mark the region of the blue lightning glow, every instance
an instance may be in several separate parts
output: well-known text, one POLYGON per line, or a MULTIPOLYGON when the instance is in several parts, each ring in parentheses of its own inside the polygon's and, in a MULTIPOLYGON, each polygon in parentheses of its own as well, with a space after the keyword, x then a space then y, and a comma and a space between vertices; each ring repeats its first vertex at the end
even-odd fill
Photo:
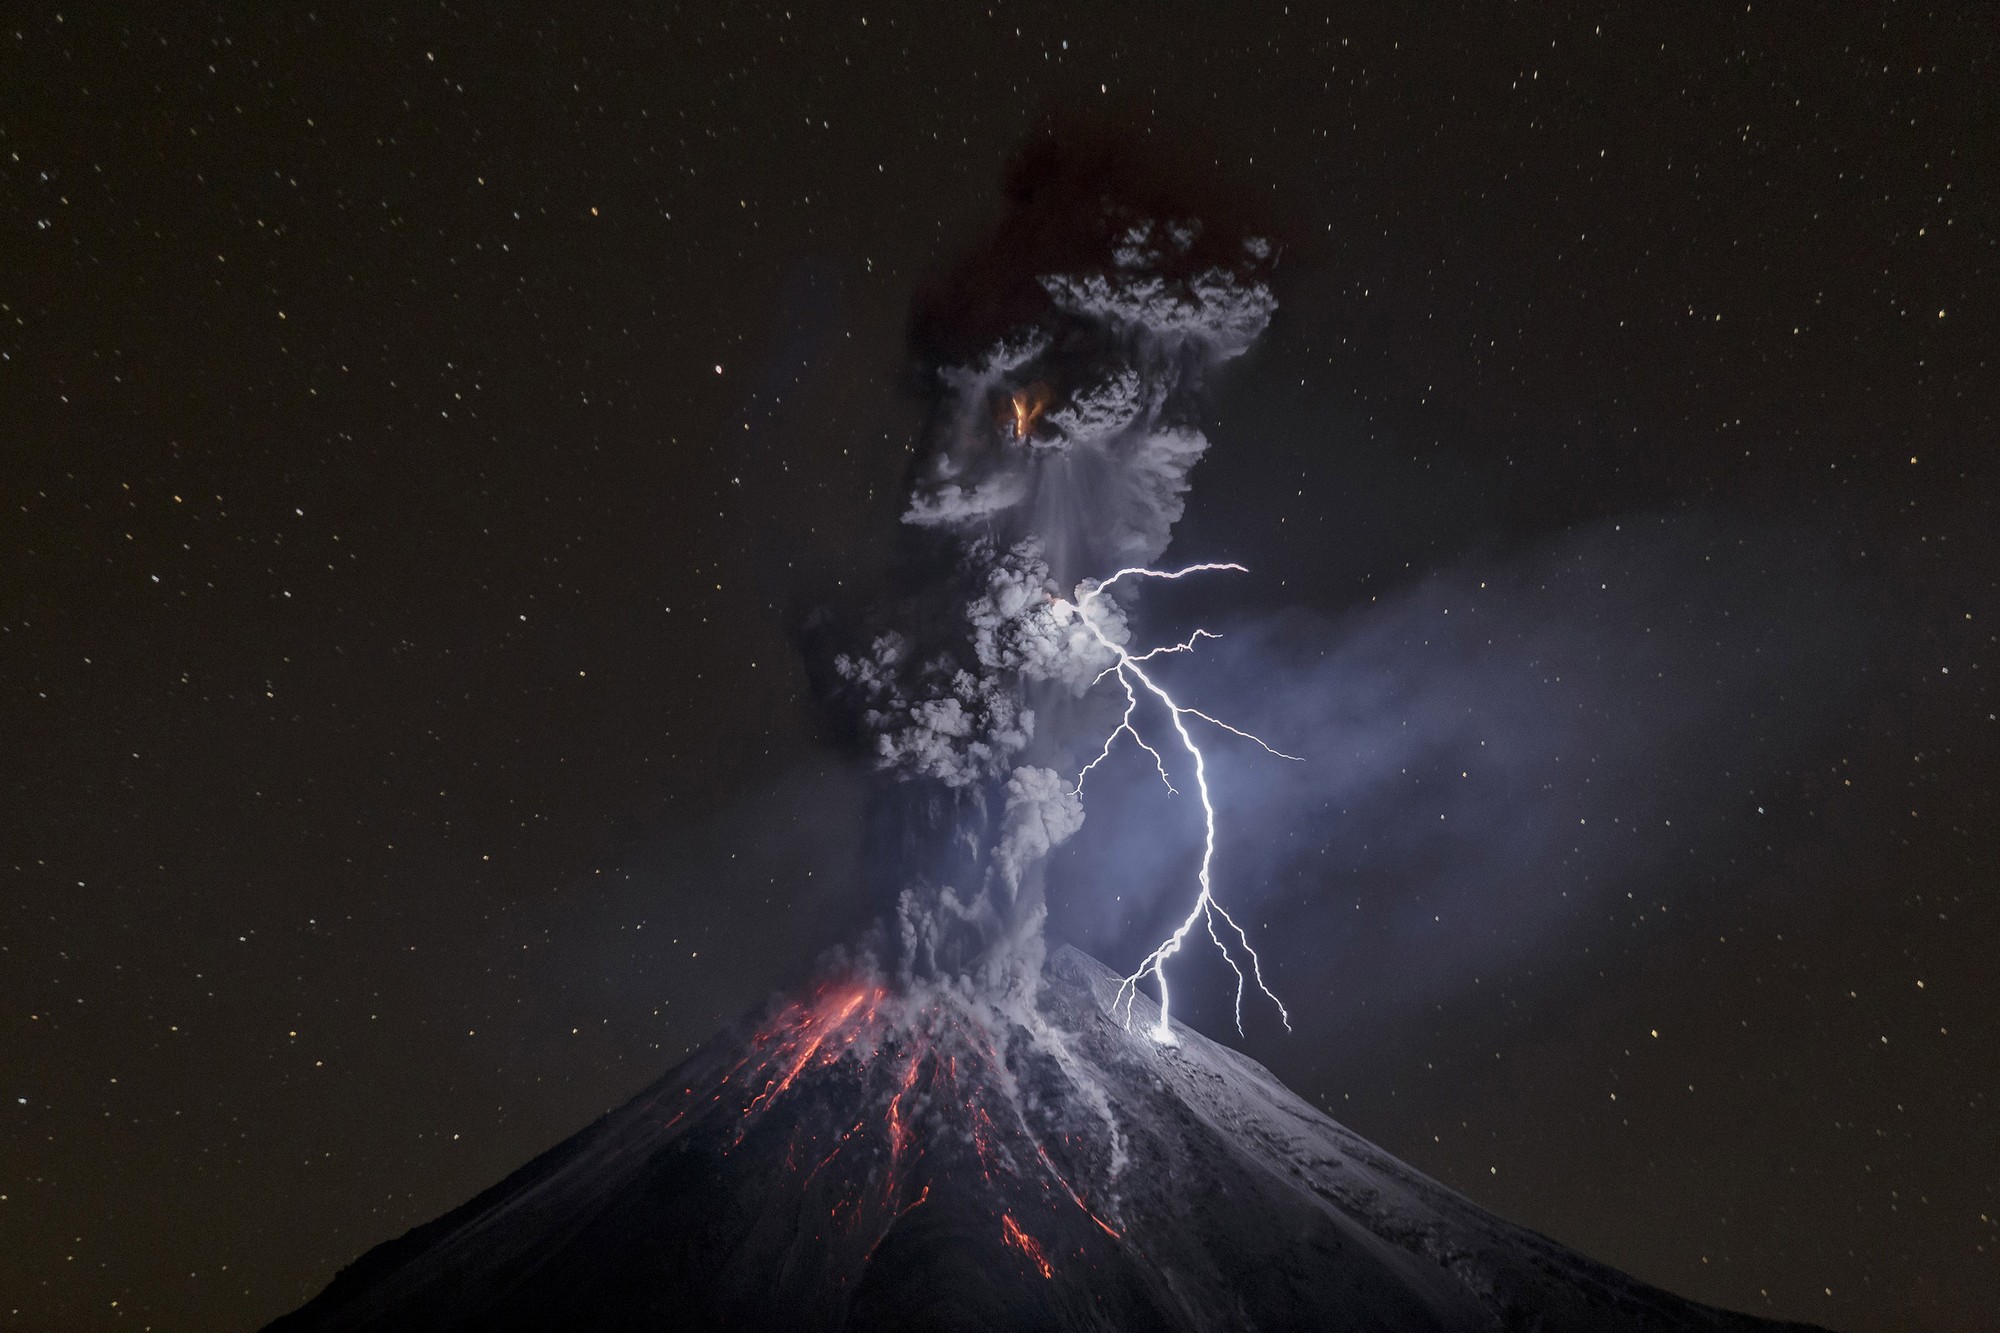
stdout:
POLYGON ((1142 689, 1164 705, 1182 748, 1193 758, 1195 783, 1204 814, 1204 842, 1198 875, 1199 895, 1185 919, 1121 984, 1112 1012, 1122 1003, 1128 1029, 1138 984, 1150 973, 1157 981, 1160 1015, 1151 1035, 1162 1044, 1174 1042, 1169 1020, 1169 988, 1164 966, 1180 949, 1197 922, 1201 922, 1237 978, 1235 1018, 1239 1033, 1243 1032, 1242 1003, 1246 982, 1250 979, 1275 1006, 1289 1031, 1289 1012, 1261 976, 1261 963, 1245 931, 1212 895, 1211 870, 1216 840, 1216 816, 1208 785, 1205 758, 1185 723, 1190 716, 1257 744, 1276 757, 1299 762, 1299 757, 1278 751, 1258 737, 1177 702, 1139 665, 1163 654, 1192 651, 1200 639, 1220 637, 1199 628, 1187 640, 1133 655, 1108 637, 1091 610, 1108 588, 1127 577, 1176 580, 1194 573, 1217 571, 1248 572, 1235 563, 1202 563, 1169 572, 1131 566, 1096 584, 1080 588, 1072 608, 1101 645, 1114 655, 1114 663, 1096 678, 1115 675, 1126 695, 1127 707, 1097 756, 1079 772, 1075 789, 1079 793, 1089 772, 1108 757, 1120 734, 1127 734, 1152 757, 1168 793, 1175 793, 1165 759, 1134 725, 1142 689), (1248 978, 1217 928, 1217 917, 1233 931, 1251 964, 1248 978))

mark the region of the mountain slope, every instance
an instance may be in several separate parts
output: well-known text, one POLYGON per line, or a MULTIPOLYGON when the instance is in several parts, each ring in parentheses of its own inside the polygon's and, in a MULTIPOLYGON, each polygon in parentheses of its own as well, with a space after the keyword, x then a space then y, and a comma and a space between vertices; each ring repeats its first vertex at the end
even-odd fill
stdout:
POLYGON ((1112 1014, 1119 981, 1099 963, 1068 947, 1049 960, 1037 1011, 1004 1019, 947 987, 900 993, 864 980, 826 985, 747 1033, 726 1033, 639 1096, 452 1213, 366 1254, 306 1306, 270 1326, 274 1333, 333 1330, 637 1328, 940 1329, 1747 1330, 1777 1327, 1674 1298, 1495 1217, 1366 1143, 1290 1093, 1260 1065, 1184 1029, 1171 1047, 1142 1036, 1155 1017, 1139 998, 1130 1031, 1112 1014))

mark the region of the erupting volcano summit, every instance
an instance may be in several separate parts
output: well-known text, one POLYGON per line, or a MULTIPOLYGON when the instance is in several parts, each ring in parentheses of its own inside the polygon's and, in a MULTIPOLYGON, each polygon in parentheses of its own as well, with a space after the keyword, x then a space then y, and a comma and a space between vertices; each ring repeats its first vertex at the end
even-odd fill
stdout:
POLYGON ((921 986, 903 994, 864 977, 829 981, 744 1031, 725 1034, 631 1101, 450 1215, 370 1252, 270 1333, 347 1330, 905 1329, 1420 1330, 1753 1330, 1781 1326, 1684 1302, 1493 1216, 1366 1143, 1297 1098, 1254 1062, 1183 1029, 1165 1046, 1138 1031, 1158 1018, 1143 997, 1132 1029, 1114 1015, 1119 977, 1067 947, 1053 954, 1028 1022, 1010 1025, 951 988, 921 986))
POLYGON ((827 629, 822 675, 877 783, 864 879, 883 888, 882 926, 757 1024, 719 1038, 652 1088, 453 1214, 370 1253, 277 1330, 739 1328, 834 1329, 1668 1329, 1754 1326, 1647 1288, 1486 1213, 1359 1140, 1281 1087, 1265 1070, 1172 1022, 1168 968, 1185 947, 1214 948, 1235 972, 1238 1030, 1248 1001, 1290 1020, 1265 968, 1219 848, 1213 747, 1242 747, 1259 763, 1311 762, 1185 701, 1155 659, 1199 651, 1212 633, 1135 646, 1138 590, 1194 575, 1241 576, 1243 566, 1218 560, 1150 568, 1166 552, 1192 468, 1208 447, 1196 414, 1204 377, 1249 349, 1273 315, 1274 241, 1176 208, 1098 152, 1073 153, 1050 141, 1031 146, 1010 180, 1012 213, 917 323, 932 412, 912 479, 900 595, 882 598, 865 630, 827 629), (1166 937, 1110 970, 1071 949, 1046 957, 1043 867, 1051 851, 1083 827, 1086 780, 1122 746, 1157 771, 1161 815, 1198 835, 1199 852, 1174 881, 1166 937))

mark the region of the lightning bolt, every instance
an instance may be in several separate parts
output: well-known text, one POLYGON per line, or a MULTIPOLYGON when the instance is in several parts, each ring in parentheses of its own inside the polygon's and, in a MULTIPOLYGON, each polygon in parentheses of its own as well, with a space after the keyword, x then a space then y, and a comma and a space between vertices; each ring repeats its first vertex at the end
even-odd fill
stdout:
POLYGON ((1199 894, 1185 919, 1121 984, 1112 1012, 1123 1003, 1128 1030, 1139 983, 1151 974, 1159 991, 1159 1019, 1151 1035, 1165 1045, 1174 1041, 1169 1022, 1170 993, 1164 965, 1178 953, 1197 923, 1202 924, 1236 977, 1235 1019, 1240 1035, 1243 1031, 1242 1004, 1249 980, 1274 1004, 1289 1032, 1288 1010, 1262 978, 1260 960, 1245 931, 1213 896, 1211 872, 1216 840, 1216 817, 1207 778, 1205 757, 1187 726, 1190 717, 1255 743, 1276 757, 1302 762, 1299 757, 1281 752, 1255 736, 1196 709, 1181 705, 1145 671, 1141 664, 1162 655, 1192 651, 1201 639, 1220 637, 1199 628, 1184 641, 1133 655, 1107 636, 1092 609, 1111 586, 1126 578, 1176 580, 1192 574, 1217 571, 1249 572, 1235 563, 1202 563, 1171 571, 1128 566, 1093 586, 1080 587, 1072 607, 1082 624, 1115 659, 1094 684, 1114 675, 1126 694, 1127 705, 1117 726, 1107 735, 1100 753, 1079 772, 1074 792, 1079 793, 1089 773, 1108 758, 1120 735, 1128 735, 1153 758, 1160 777, 1170 793, 1175 793, 1163 755, 1134 725, 1143 692, 1154 697, 1166 710, 1181 747, 1193 760, 1195 783, 1204 815, 1204 845, 1198 874, 1199 894), (1233 933, 1250 962, 1247 977, 1218 928, 1218 918, 1233 933))

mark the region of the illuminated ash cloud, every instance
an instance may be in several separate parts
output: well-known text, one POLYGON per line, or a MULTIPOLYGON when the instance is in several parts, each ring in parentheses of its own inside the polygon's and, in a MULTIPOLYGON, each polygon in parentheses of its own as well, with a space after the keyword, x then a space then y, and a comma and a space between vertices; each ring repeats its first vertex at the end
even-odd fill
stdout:
POLYGON ((908 634, 894 630, 878 633, 865 652, 838 655, 833 665, 863 709, 860 717, 877 767, 899 778, 929 779, 956 789, 1006 777, 1016 756, 1034 740, 1035 714, 1027 702, 1026 686, 1050 682, 1079 698, 1116 659, 1105 643, 1122 644, 1127 634, 1122 616, 1112 610, 1093 630, 1061 594, 1032 536, 999 555, 986 540, 970 541, 961 554, 971 594, 940 614, 957 632, 958 641, 923 652, 908 634))
POLYGON ((992 672, 1016 672, 1027 681, 1056 681, 1080 697, 1116 659, 1104 640, 1121 646, 1129 637, 1122 615, 1113 610, 1095 627, 1086 623, 1050 574, 1037 540, 1031 536, 991 562, 987 572, 987 591, 965 609, 973 631, 973 647, 982 666, 992 672))
POLYGON ((834 669, 853 686, 856 697, 865 705, 860 720, 871 737, 876 766, 899 777, 929 779, 953 788, 963 788, 1004 775, 1011 759, 1031 740, 1035 716, 997 673, 975 673, 945 654, 919 659, 908 637, 892 632, 877 635, 866 654, 840 655, 834 669))
POLYGON ((1101 253, 1095 266, 1063 268, 1034 276, 1039 296, 1025 325, 1005 330, 968 358, 935 367, 939 398, 931 447, 915 479, 905 522, 954 532, 988 534, 1005 545, 1033 535, 1058 575, 1071 584, 1090 572, 1152 561, 1163 552, 1182 509, 1189 473, 1209 444, 1193 421, 1196 396, 1209 369, 1246 351, 1268 323, 1276 303, 1263 279, 1275 257, 1271 242, 1256 237, 1206 245, 1207 229, 1197 220, 1137 216, 1114 205, 1100 204, 1101 253))
POLYGON ((833 660, 873 763, 885 779, 881 865, 897 893, 904 970, 966 976, 1003 991, 1040 967, 1043 861, 1084 823, 1080 794, 1057 770, 1073 769, 1079 737, 1049 734, 1041 719, 1089 716, 1075 702, 1115 671, 1129 636, 1123 610, 1111 596, 1096 599, 1087 624, 1076 601, 1080 582, 1161 556, 1182 513, 1190 472, 1209 446, 1198 424, 1199 394, 1211 370, 1248 350, 1276 310, 1267 281, 1278 255, 1271 241, 1192 212, 1102 144, 1078 151, 1051 138, 1030 143, 1007 180, 1011 206, 990 242, 919 299, 914 336, 930 411, 903 518, 911 531, 909 572, 919 590, 895 609, 868 643, 833 660))

